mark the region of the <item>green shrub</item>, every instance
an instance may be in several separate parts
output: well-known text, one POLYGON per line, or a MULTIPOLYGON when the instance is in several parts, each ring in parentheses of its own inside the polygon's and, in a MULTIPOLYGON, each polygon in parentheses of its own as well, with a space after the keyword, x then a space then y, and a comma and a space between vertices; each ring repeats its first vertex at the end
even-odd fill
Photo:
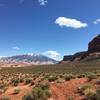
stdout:
POLYGON ((45 83, 43 84, 39 84, 38 86, 42 88, 44 90, 50 89, 48 88, 50 87, 49 83, 45 83))
POLYGON ((58 79, 57 76, 49 76, 48 79, 49 82, 52 82, 57 80, 58 79))
POLYGON ((14 90, 14 94, 19 94, 21 90, 19 89, 21 88, 15 88, 14 90))
POLYGON ((28 78, 25 80, 25 83, 26 85, 31 83, 32 81, 32 79, 28 78))
POLYGON ((99 99, 100 100, 100 88, 96 89, 96 92, 99 99))
POLYGON ((35 100, 32 94, 30 93, 28 93, 22 97, 22 100, 35 100))
POLYGON ((45 90, 45 93, 48 99, 49 98, 53 95, 52 94, 50 90, 45 90))
POLYGON ((88 89, 91 89, 92 87, 92 85, 90 84, 85 84, 83 85, 78 88, 78 92, 82 94, 84 94, 84 91, 88 89))
POLYGON ((96 88, 96 92, 100 97, 100 88, 98 88, 97 90, 96 88))
POLYGON ((94 92, 89 92, 85 95, 87 100, 100 100, 99 95, 98 95, 94 92))
POLYGON ((56 83, 63 83, 65 81, 63 80, 57 80, 56 83))
POLYGON ((7 92, 5 91, 9 88, 4 84, 0 84, 0 90, 2 93, 7 92))
POLYGON ((12 82, 13 86, 17 86, 19 82, 19 79, 12 79, 12 82))
POLYGON ((85 77, 85 74, 81 74, 76 77, 81 78, 85 77))
POLYGON ((88 77, 88 81, 90 81, 94 79, 96 79, 96 75, 95 74, 91 74, 86 77, 88 77))
POLYGON ((25 80, 21 78, 19 81, 21 83, 25 82, 23 81, 25 80))
POLYGON ((38 85, 40 86, 36 86, 34 89, 33 87, 32 94, 35 100, 49 100, 47 99, 51 97, 51 93, 47 85, 38 85))
POLYGON ((33 80, 30 84, 30 86, 36 85, 35 84, 35 82, 33 80))
POLYGON ((67 81, 68 81, 72 78, 70 77, 72 76, 68 75, 63 78, 67 81))

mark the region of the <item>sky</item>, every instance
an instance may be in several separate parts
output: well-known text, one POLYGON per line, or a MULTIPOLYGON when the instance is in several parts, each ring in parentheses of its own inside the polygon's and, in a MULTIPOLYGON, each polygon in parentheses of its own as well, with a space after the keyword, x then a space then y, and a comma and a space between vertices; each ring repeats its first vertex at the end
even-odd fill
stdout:
POLYGON ((55 59, 60 60, 65 55, 73 54, 80 51, 86 51, 88 48, 88 44, 91 39, 100 33, 100 0, 0 0, 0 56, 8 56, 21 54, 34 53, 40 53, 55 59))

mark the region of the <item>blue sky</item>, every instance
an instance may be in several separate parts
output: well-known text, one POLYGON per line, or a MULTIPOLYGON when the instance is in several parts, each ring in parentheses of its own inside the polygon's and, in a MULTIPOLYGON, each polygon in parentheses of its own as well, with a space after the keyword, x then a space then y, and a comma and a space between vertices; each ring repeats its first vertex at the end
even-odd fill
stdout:
POLYGON ((100 33, 100 0, 0 0, 0 56, 6 56, 19 54, 32 53, 40 53, 51 56, 51 57, 56 59, 56 57, 62 56, 65 54, 72 54, 76 52, 81 51, 87 50, 87 45, 90 40, 95 36, 100 33))

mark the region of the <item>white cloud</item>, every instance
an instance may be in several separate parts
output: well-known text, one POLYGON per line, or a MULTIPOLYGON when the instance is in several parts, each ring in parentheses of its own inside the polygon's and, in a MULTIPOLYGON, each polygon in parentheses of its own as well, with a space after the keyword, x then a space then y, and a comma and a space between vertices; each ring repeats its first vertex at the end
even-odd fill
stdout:
POLYGON ((95 24, 100 24, 100 19, 98 19, 93 22, 95 24))
POLYGON ((58 61, 62 60, 61 54, 55 51, 49 50, 51 51, 47 51, 42 54, 46 56, 48 57, 58 61))
MULTIPOLYGON (((48 2, 48 0, 37 0, 41 6, 45 6, 48 2)), ((20 3, 22 3, 26 0, 19 0, 20 3)))
POLYGON ((0 56, 0 58, 3 58, 7 56, 5 56, 0 56))
POLYGON ((55 22, 55 24, 58 24, 60 26, 64 26, 73 28, 78 29, 79 28, 83 28, 88 26, 87 23, 82 23, 81 21, 74 19, 72 19, 64 17, 58 17, 55 22))
POLYGON ((15 50, 20 50, 20 48, 16 46, 15 46, 11 48, 15 50))
POLYGON ((48 0, 38 0, 39 4, 43 6, 47 4, 45 3, 48 3, 48 0))

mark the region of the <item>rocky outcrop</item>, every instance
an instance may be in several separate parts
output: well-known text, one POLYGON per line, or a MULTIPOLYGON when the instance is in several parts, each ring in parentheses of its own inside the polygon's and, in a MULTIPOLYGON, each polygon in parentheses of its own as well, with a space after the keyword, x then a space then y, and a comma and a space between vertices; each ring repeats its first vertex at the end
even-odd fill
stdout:
POLYGON ((83 52, 79 52, 73 55, 65 55, 62 61, 61 62, 61 63, 65 62, 63 63, 67 62, 78 61, 85 60, 89 60, 93 59, 91 60, 96 59, 100 59, 100 33, 99 35, 95 37, 92 41, 89 42, 88 46, 88 50, 83 52))
POLYGON ((88 51, 89 53, 100 52, 100 33, 98 36, 94 38, 90 43, 89 41, 88 47, 88 51))
POLYGON ((64 56, 63 61, 72 61, 73 59, 73 55, 67 55, 69 56, 64 56))
POLYGON ((79 61, 80 60, 82 56, 85 56, 83 55, 87 52, 83 51, 85 52, 78 52, 73 55, 70 55, 66 56, 68 55, 64 56, 63 61, 68 61, 66 62, 75 61, 79 61))

